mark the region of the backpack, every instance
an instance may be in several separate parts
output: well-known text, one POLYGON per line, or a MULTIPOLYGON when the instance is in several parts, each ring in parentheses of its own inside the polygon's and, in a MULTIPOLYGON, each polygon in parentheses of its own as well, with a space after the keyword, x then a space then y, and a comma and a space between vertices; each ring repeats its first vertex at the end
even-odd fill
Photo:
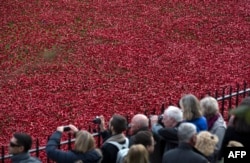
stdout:
POLYGON ((118 148, 116 163, 123 163, 123 160, 126 155, 127 155, 129 148, 129 142, 128 138, 125 138, 125 143, 123 144, 117 143, 119 142, 112 141, 106 142, 114 145, 118 148))

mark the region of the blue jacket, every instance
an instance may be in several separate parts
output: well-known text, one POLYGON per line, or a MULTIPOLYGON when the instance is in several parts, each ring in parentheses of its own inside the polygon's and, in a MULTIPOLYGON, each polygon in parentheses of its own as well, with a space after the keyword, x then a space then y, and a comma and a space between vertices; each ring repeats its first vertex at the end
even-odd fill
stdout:
POLYGON ((192 123, 196 126, 197 132, 197 133, 201 131, 208 130, 208 127, 206 119, 203 115, 202 117, 198 118, 188 121, 186 121, 192 123))
POLYGON ((55 132, 54 132, 48 141, 47 145, 46 146, 46 152, 48 157, 58 163, 73 163, 77 161, 81 161, 85 163, 98 163, 101 159, 102 158, 100 154, 94 149, 85 153, 80 153, 72 150, 68 151, 63 151, 58 149, 58 145, 60 144, 60 140, 62 135, 62 133, 57 131, 55 132))

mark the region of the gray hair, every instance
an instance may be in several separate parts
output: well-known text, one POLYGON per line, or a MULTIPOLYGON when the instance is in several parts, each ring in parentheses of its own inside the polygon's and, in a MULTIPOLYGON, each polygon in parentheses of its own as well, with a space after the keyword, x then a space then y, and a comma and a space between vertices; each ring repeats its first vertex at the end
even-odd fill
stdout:
POLYGON ((181 122, 183 119, 183 114, 180 108, 173 106, 169 106, 164 112, 164 114, 168 116, 169 117, 173 118, 176 122, 181 122))
POLYGON ((183 122, 183 124, 182 122, 178 128, 178 132, 177 133, 179 141, 180 142, 189 142, 193 136, 194 135, 197 133, 196 126, 194 124, 187 122, 183 122))
POLYGON ((215 98, 208 96, 209 97, 204 97, 200 102, 202 110, 204 116, 209 117, 211 117, 215 115, 219 112, 219 106, 217 100, 215 98))

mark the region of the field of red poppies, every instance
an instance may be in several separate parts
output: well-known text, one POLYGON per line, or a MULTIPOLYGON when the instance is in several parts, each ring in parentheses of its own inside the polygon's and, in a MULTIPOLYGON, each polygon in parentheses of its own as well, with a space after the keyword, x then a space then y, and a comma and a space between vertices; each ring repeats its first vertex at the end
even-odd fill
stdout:
POLYGON ((132 115, 137 112, 142 112, 160 107, 162 103, 176 102, 185 93, 192 93, 199 96, 211 91, 246 81, 250 84, 250 2, 246 0, 233 1, 229 0, 188 0, 169 0, 73 0, 1 0, 0 11, 0 131, 0 146, 7 145, 12 133, 16 131, 24 131, 41 140, 41 145, 45 144, 48 136, 55 130, 58 125, 74 124, 82 128, 87 128, 92 124, 91 120, 97 115, 103 114, 108 118, 114 113, 119 113, 123 115, 132 115))

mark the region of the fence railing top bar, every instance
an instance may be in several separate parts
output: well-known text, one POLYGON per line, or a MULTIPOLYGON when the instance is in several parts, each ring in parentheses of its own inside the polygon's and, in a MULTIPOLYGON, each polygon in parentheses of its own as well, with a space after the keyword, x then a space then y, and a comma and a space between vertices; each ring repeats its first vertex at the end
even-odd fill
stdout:
POLYGON ((242 90, 238 92, 235 92, 231 94, 220 97, 219 97, 215 100, 220 101, 221 101, 221 100, 235 96, 238 94, 239 95, 249 92, 250 92, 250 88, 245 89, 247 90, 242 90))

